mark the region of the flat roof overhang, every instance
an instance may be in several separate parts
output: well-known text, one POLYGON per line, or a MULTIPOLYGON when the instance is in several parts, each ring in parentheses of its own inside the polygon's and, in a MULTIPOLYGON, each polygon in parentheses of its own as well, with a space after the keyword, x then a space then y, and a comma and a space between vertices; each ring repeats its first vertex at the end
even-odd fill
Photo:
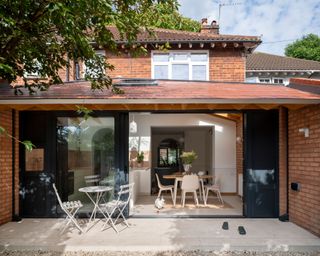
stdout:
POLYGON ((47 91, 40 91, 30 96, 25 88, 23 95, 15 95, 12 88, 0 89, 0 109, 35 110, 64 110, 75 109, 75 105, 84 105, 95 110, 166 110, 204 110, 227 109, 232 110, 255 109, 273 109, 282 106, 292 109, 296 109, 311 104, 320 104, 320 95, 282 86, 255 84, 249 84, 237 82, 192 81, 164 80, 157 80, 157 85, 148 86, 120 86, 125 94, 115 94, 106 89, 102 91, 92 91, 90 82, 80 81, 51 86, 47 91))

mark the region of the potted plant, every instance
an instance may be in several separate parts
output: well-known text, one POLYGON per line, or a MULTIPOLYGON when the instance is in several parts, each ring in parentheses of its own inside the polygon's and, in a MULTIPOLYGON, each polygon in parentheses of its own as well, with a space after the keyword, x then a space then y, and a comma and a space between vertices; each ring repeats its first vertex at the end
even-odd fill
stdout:
POLYGON ((198 156, 193 150, 188 152, 183 152, 180 156, 181 160, 183 164, 184 170, 187 172, 189 172, 191 167, 192 167, 192 165, 193 161, 197 159, 198 156))
POLYGON ((137 154, 137 159, 138 167, 142 167, 143 166, 144 158, 144 152, 143 151, 137 154))

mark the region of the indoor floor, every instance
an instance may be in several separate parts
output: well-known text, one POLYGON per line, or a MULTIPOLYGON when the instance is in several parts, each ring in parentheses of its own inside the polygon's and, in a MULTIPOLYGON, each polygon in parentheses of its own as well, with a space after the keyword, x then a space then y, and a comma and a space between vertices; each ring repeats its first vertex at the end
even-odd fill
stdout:
POLYGON ((240 197, 236 195, 222 195, 225 204, 222 205, 217 198, 212 196, 208 198, 207 206, 206 207, 200 199, 199 201, 199 205, 200 206, 196 207, 192 196, 187 196, 186 201, 184 209, 181 204, 181 198, 179 195, 177 198, 177 203, 174 208, 170 194, 164 194, 165 204, 164 208, 158 210, 155 206, 156 195, 153 196, 143 195, 138 196, 137 200, 131 213, 133 217, 144 216, 156 217, 159 216, 161 217, 188 216, 242 216, 242 201, 240 197))

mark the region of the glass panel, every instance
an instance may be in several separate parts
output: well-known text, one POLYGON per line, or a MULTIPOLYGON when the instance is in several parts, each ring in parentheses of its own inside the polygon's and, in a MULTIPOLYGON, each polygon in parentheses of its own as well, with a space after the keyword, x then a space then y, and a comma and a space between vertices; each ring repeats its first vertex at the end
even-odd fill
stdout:
POLYGON ((188 60, 188 53, 173 53, 172 56, 172 60, 175 61, 184 61, 188 60))
POLYGON ((192 68, 192 79, 195 80, 206 80, 206 66, 204 65, 193 65, 192 68))
POLYGON ((153 54, 153 61, 156 62, 168 62, 169 60, 169 54, 167 53, 155 53, 157 54, 153 54))
POLYGON ((207 54, 205 53, 192 53, 191 56, 191 61, 199 61, 197 62, 201 61, 206 62, 207 60, 207 54))
MULTIPOLYGON (((114 186, 115 171, 114 164, 115 160, 114 143, 114 117, 108 117, 91 118, 85 121, 83 118, 76 117, 72 118, 68 117, 59 117, 57 121, 58 159, 58 165, 62 166, 62 185, 69 201, 79 200, 85 205, 81 210, 85 212, 92 211, 92 205, 85 193, 79 192, 79 188, 96 185, 114 186), (87 179, 94 174, 96 178, 87 179)), ((105 196, 111 197, 111 192, 105 196)))
POLYGON ((187 64, 173 64, 172 67, 172 79, 183 80, 189 80, 189 65, 187 64))
POLYGON ((168 66, 166 65, 155 65, 154 68, 154 79, 168 79, 168 66))
POLYGON ((159 151, 159 166, 167 166, 168 160, 168 154, 167 156, 168 151, 167 148, 160 148, 159 151))

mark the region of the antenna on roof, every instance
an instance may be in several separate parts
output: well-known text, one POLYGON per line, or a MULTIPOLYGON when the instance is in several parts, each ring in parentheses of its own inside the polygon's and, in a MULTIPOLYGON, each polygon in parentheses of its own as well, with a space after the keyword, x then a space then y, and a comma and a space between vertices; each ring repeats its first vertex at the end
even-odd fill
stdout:
POLYGON ((221 3, 223 2, 217 0, 213 0, 213 2, 217 3, 219 5, 218 20, 218 24, 220 25, 221 9, 222 7, 227 6, 231 6, 242 5, 245 3, 241 2, 234 2, 230 1, 225 3, 221 3))

